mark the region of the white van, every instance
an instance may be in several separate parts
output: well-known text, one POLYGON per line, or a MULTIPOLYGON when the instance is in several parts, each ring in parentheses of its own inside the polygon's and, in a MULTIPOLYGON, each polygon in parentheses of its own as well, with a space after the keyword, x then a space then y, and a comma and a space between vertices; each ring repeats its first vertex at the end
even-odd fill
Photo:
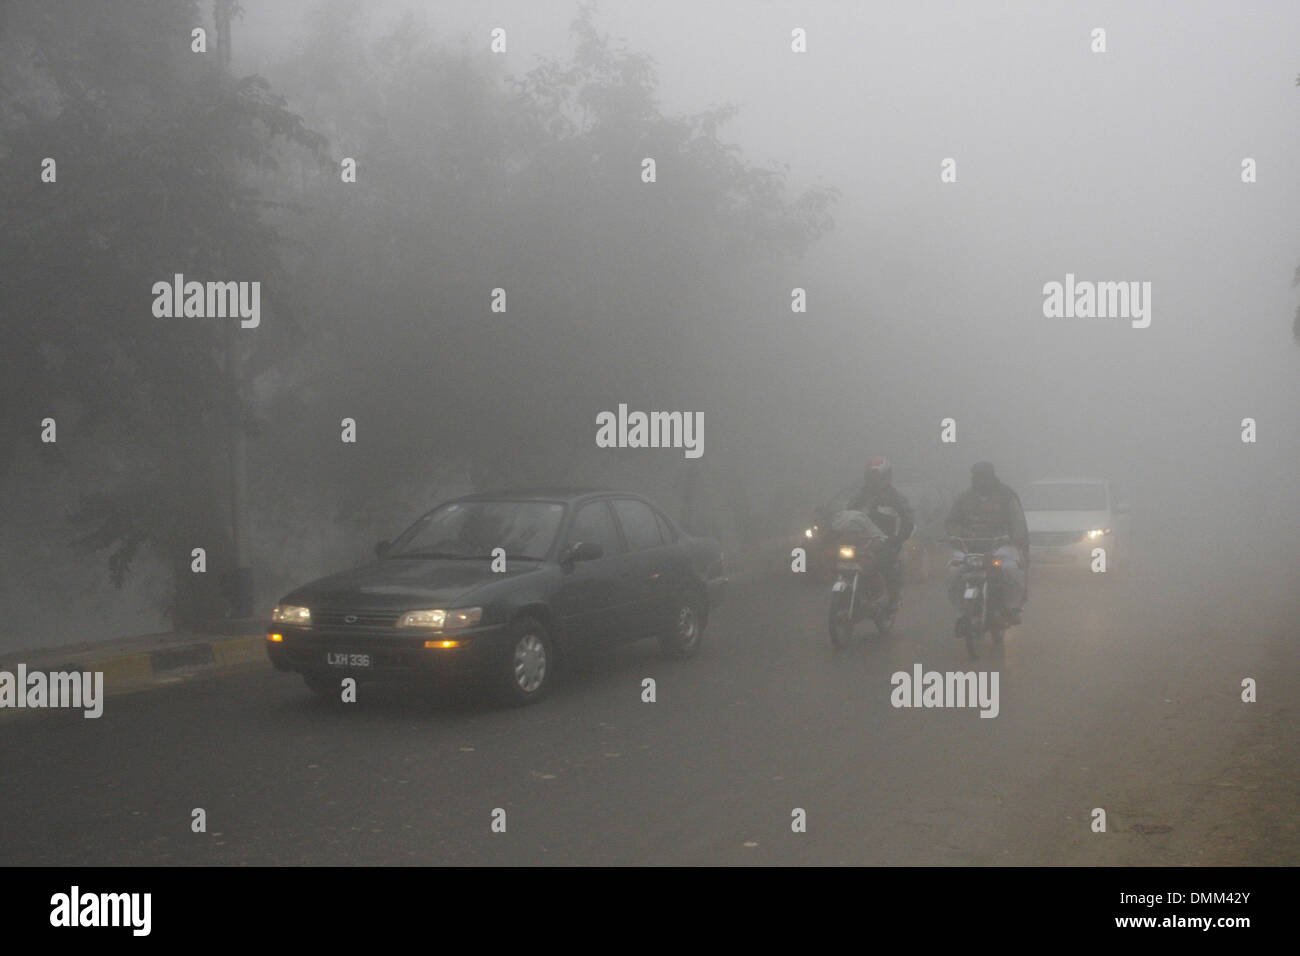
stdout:
POLYGON ((1107 571, 1125 565, 1130 555, 1129 507, 1112 483, 1103 479, 1087 478, 1040 479, 1027 486, 1022 501, 1029 533, 1031 567, 1053 565, 1092 568, 1094 548, 1105 548, 1107 571))

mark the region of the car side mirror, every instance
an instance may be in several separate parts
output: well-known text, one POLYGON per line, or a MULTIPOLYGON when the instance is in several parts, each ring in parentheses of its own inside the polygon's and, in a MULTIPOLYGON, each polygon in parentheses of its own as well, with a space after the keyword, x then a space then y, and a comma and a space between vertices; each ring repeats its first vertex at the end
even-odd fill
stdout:
POLYGON ((603 557, 603 546, 597 542, 584 542, 575 542, 567 551, 566 559, 570 562, 593 560, 603 557))
POLYGON ((385 539, 380 541, 375 544, 374 549, 376 556, 381 558, 387 554, 391 548, 391 542, 385 539))

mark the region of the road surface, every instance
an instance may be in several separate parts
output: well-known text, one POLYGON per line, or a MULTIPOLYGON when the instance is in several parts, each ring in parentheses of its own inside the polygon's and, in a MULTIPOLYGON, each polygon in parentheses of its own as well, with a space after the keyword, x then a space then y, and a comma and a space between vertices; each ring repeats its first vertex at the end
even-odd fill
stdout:
POLYGON ((910 585, 896 635, 834 652, 825 633, 826 592, 794 576, 738 584, 716 614, 700 656, 687 662, 662 661, 649 641, 584 661, 537 707, 503 711, 462 699, 434 703, 364 685, 354 706, 317 701, 297 677, 260 668, 109 698, 98 721, 63 712, 10 714, 0 721, 0 857, 6 864, 171 865, 318 864, 1155 864, 1295 864, 1300 862, 1300 726, 1297 718, 1296 605, 1282 573, 1245 591, 1156 579, 1150 571, 1132 577, 1039 575, 1023 626, 1010 632, 1002 655, 969 662, 936 582, 910 585), (891 673, 924 669, 998 671, 999 715, 982 719, 976 709, 897 709, 891 705, 891 673), (1258 681, 1258 703, 1241 702, 1242 678, 1258 681), (207 833, 191 832, 193 809, 206 812, 207 833), (1106 833, 1092 832, 1093 808, 1106 811, 1106 833), (646 676, 656 681, 656 702, 641 700, 646 676), (496 809, 505 810, 505 833, 491 829, 496 809), (792 829, 796 808, 804 811, 806 833, 792 829))

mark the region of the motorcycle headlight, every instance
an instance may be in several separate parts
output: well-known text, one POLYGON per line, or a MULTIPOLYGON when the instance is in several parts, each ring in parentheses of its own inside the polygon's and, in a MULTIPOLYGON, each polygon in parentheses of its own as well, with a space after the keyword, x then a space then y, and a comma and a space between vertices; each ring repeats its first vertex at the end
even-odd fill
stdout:
POLYGON ((399 618, 396 627, 436 629, 449 629, 467 626, 478 623, 482 616, 482 607, 450 609, 427 609, 408 611, 399 618))
POLYGON ((289 605, 277 605, 272 611, 272 622, 279 623, 306 625, 311 625, 311 617, 309 608, 289 605))
POLYGON ((967 566, 976 568, 983 567, 984 563, 984 555, 966 555, 965 562, 967 566))
POLYGON ((805 530, 804 535, 806 539, 812 539, 815 535, 816 527, 810 527, 805 530))
POLYGON ((856 549, 852 546, 847 545, 839 547, 839 557, 846 560, 851 560, 855 558, 856 554, 856 549))

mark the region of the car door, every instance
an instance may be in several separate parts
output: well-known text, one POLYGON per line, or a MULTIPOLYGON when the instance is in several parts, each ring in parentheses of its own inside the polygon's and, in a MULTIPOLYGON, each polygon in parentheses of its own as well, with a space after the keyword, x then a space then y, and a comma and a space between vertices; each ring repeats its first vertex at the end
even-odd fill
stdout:
POLYGON ((621 616, 620 607, 628 602, 624 547, 607 502, 601 499, 580 504, 571 522, 561 548, 561 558, 577 542, 594 542, 601 546, 603 553, 598 559, 562 563, 560 584, 553 602, 556 618, 567 640, 576 644, 587 644, 605 637, 618 629, 621 616))
POLYGON ((653 632, 661 625, 680 586, 682 557, 671 541, 665 541, 663 535, 664 523, 647 503, 637 499, 619 498, 612 501, 612 506, 627 546, 627 578, 630 600, 625 612, 625 625, 629 636, 641 636, 653 632))

